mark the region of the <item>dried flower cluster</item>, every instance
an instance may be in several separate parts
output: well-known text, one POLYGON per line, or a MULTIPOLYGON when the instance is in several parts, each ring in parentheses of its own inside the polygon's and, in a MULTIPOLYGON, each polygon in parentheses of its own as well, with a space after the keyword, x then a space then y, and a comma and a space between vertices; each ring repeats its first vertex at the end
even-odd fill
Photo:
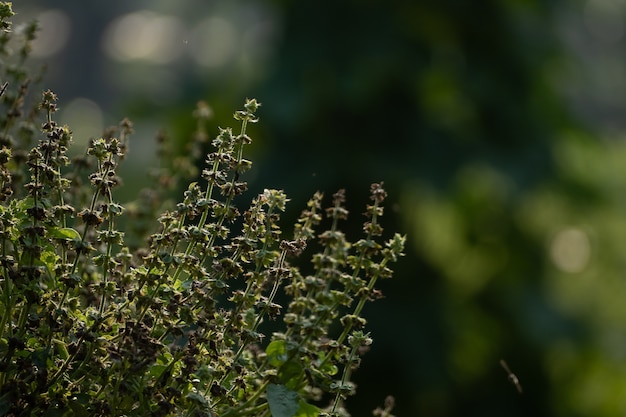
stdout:
MULTIPOLYGON (((323 209, 323 195, 316 192, 288 237, 279 226, 288 198, 281 190, 265 190, 245 209, 236 208, 235 199, 246 191, 245 174, 253 164, 244 157, 244 147, 252 141, 247 132, 249 124, 257 122, 258 102, 250 99, 233 117, 240 123, 236 133, 231 128, 221 129, 214 139, 199 180, 188 185, 181 202, 162 212, 167 194, 181 178, 171 172, 193 171, 194 161, 173 158, 153 175, 155 188, 144 190, 137 201, 122 205, 115 198, 115 189, 122 183, 117 170, 126 153, 133 125, 126 120, 89 143, 86 155, 70 160, 71 130, 54 122, 57 96, 46 90, 32 110, 25 111, 30 80, 22 65, 35 31, 25 28, 16 68, 6 63, 17 55, 7 47, 12 40, 10 3, 0 3, 0 26, 7 29, 0 36, 1 76, 8 80, 0 96, 0 357, 0 415, 91 416, 348 416, 342 401, 355 391, 350 374, 359 366, 362 352, 372 341, 361 313, 366 303, 382 296, 375 283, 392 275, 389 265, 402 255, 404 237, 396 234, 383 243, 380 219, 386 194, 381 184, 372 184, 362 238, 351 243, 339 228, 348 215, 343 190, 334 194, 331 207, 323 209), (301 268, 303 256, 312 260, 307 274, 301 268), (326 223, 329 230, 317 230, 326 223)), ((194 113, 198 123, 194 146, 199 150, 207 136, 204 125, 211 112, 202 103, 194 113)), ((389 415, 390 403, 377 415, 389 415)))

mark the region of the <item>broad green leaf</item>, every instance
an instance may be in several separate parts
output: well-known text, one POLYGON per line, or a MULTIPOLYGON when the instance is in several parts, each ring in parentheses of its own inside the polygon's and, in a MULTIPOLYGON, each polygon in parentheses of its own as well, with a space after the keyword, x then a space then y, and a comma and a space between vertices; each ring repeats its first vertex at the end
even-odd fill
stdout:
POLYGON ((317 407, 300 400, 299 403, 299 407, 294 417, 317 417, 319 414, 321 410, 317 407))
POLYGON ((266 353, 268 361, 271 366, 278 367, 282 365, 287 359, 287 353, 286 344, 284 340, 275 340, 270 342, 266 349, 266 353))
POLYGON ((152 367, 151 365, 149 372, 150 376, 151 376, 157 379, 161 376, 167 367, 166 365, 153 365, 152 367))
POLYGON ((270 384, 267 389, 266 393, 268 402, 272 417, 294 417, 299 410, 300 406, 298 399, 298 394, 282 385, 270 384))
POLYGON ((289 388, 298 386, 304 375, 303 368, 299 362, 294 360, 290 360, 281 365, 279 369, 279 375, 280 381, 284 384, 289 388))
POLYGON ((51 230, 49 232, 50 237, 54 238, 59 239, 69 240, 80 239, 80 235, 79 232, 72 228, 64 227, 66 228, 54 228, 51 230))

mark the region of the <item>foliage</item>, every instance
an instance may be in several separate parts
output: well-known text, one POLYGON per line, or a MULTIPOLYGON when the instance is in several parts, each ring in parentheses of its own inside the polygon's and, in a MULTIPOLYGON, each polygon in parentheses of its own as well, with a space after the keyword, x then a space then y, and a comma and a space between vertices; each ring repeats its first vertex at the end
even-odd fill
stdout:
MULTIPOLYGON (((244 157, 244 149, 251 141, 247 127, 257 121, 258 101, 251 99, 233 117, 241 124, 237 132, 224 127, 214 139, 199 181, 190 183, 177 205, 164 200, 194 161, 172 157, 162 140, 163 167, 152 174, 154 186, 143 191, 135 202, 120 205, 114 193, 122 180, 116 172, 126 153, 133 127, 127 119, 91 141, 85 155, 70 159, 68 152, 72 139, 71 129, 55 122, 57 96, 49 90, 43 93, 40 101, 28 107, 31 79, 23 66, 36 26, 24 32, 20 49, 7 47, 17 41, 10 30, 11 3, 0 3, 3 33, 0 38, 3 76, 9 80, 0 98, 4 109, 0 119, 0 415, 90 416, 103 415, 152 416, 348 416, 342 401, 356 390, 350 379, 372 341, 361 313, 367 302, 382 297, 377 282, 393 275, 389 265, 402 255, 405 238, 397 233, 385 242, 380 222, 386 193, 381 184, 372 184, 361 238, 352 242, 341 232, 341 222, 347 219, 344 190, 334 193, 331 206, 323 210, 323 194, 315 193, 297 220, 291 238, 286 237, 279 221, 289 199, 281 190, 263 190, 243 212, 236 205, 248 186, 242 179, 253 163, 244 157), (296 260, 300 257, 311 258, 310 267, 296 260)), ((210 112, 202 102, 194 113, 198 125, 193 140, 198 150, 207 139, 205 124, 210 112)), ((388 399, 377 415, 389 415, 393 401, 388 399)))

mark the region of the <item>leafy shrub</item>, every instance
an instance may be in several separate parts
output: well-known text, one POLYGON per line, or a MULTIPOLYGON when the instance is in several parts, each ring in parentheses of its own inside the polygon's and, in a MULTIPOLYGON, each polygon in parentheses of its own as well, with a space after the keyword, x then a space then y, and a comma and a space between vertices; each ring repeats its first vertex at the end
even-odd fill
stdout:
MULTIPOLYGON (((351 243, 340 230, 340 222, 348 217, 343 190, 333 195, 331 206, 322 210, 323 194, 316 193, 300 216, 289 239, 278 224, 289 199, 281 190, 266 190, 254 198, 243 212, 234 204, 248 187, 242 179, 253 163, 244 158, 244 147, 251 142, 247 125, 257 122, 258 103, 251 99, 233 116, 240 124, 237 134, 230 127, 218 131, 198 182, 191 182, 177 205, 165 200, 195 161, 172 157, 161 140, 162 169, 153 173, 154 188, 143 190, 137 201, 122 205, 115 200, 115 189, 122 183, 117 171, 127 151, 133 126, 127 119, 90 142, 85 155, 72 159, 67 155, 72 139, 71 129, 54 121, 57 97, 49 90, 27 111, 31 79, 24 65, 37 25, 22 28, 18 37, 10 29, 11 3, 0 3, 2 75, 8 80, 1 92, 0 140, 0 415, 88 416, 107 415, 146 416, 346 416, 342 401, 356 390, 350 379, 371 339, 365 328, 366 321, 361 315, 365 303, 382 296, 375 283, 393 274, 388 265, 402 255, 404 237, 397 234, 382 244, 380 223, 386 194, 381 184, 371 185, 371 203, 366 207, 363 237, 351 243), (298 256, 310 259, 310 265, 297 261, 298 256), (328 230, 315 232, 328 222, 328 230)), ((205 124, 210 112, 202 102, 194 113, 198 126, 193 143, 199 150, 206 138, 205 124)), ((384 409, 375 410, 376 415, 389 416, 393 401, 388 398, 384 409)))

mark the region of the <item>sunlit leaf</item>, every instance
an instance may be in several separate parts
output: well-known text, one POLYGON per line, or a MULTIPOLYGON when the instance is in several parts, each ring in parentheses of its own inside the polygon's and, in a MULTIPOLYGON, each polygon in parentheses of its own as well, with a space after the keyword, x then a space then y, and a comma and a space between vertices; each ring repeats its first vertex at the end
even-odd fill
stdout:
POLYGON ((307 403, 301 400, 299 403, 299 407, 294 417, 316 417, 320 414, 320 409, 317 407, 313 405, 307 403))
POLYGON ((53 238, 59 239, 68 240, 80 239, 80 234, 75 229, 66 227, 64 228, 54 228, 49 231, 49 236, 53 238))
POLYGON ((286 345, 285 341, 281 340, 273 341, 267 346, 266 351, 268 362, 271 366, 277 367, 282 365, 286 361, 287 357, 286 345))

